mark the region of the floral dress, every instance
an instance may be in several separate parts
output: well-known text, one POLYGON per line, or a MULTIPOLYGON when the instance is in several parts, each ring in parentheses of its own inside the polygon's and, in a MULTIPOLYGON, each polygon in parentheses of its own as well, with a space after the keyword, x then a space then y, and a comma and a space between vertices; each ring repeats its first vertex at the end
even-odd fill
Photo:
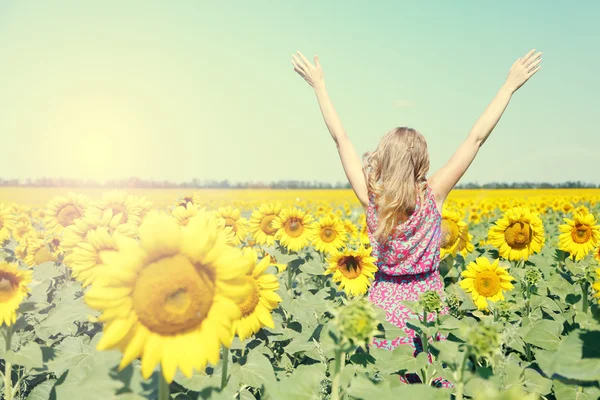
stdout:
MULTIPOLYGON (((367 228, 372 247, 372 256, 376 257, 378 270, 373 283, 369 289, 369 300, 386 311, 386 320, 407 332, 407 336, 391 340, 375 338, 372 345, 391 350, 402 344, 408 344, 415 348, 415 356, 422 351, 422 344, 415 332, 406 326, 407 320, 420 318, 400 302, 405 301, 418 301, 421 294, 429 290, 435 290, 443 299, 444 287, 439 270, 441 230, 441 216, 436 204, 435 198, 429 185, 425 182, 425 194, 422 205, 419 197, 414 211, 407 221, 398 226, 385 243, 380 242, 372 236, 377 228, 378 221, 377 210, 373 193, 369 197, 369 203, 366 213, 367 228)), ((416 374, 407 374, 408 382, 421 382, 416 374)), ((450 383, 444 380, 437 380, 436 386, 450 387, 450 383)), ((431 321, 435 320, 435 314, 431 313, 427 319, 431 321)), ((448 313, 447 308, 443 308, 440 314, 448 313)))

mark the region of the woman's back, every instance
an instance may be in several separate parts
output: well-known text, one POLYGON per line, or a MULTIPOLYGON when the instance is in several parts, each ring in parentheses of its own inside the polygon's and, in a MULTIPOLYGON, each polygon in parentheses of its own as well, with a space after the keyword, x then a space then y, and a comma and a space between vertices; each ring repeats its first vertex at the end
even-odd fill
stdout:
MULTIPOLYGON (((407 221, 399 225, 391 237, 383 243, 375 239, 372 233, 378 228, 377 208, 373 196, 369 196, 369 204, 367 210, 367 224, 373 250, 372 255, 377 258, 378 271, 369 290, 369 299, 375 304, 386 310, 386 317, 388 321, 403 329, 408 336, 393 340, 375 339, 373 344, 378 347, 392 349, 401 344, 408 344, 417 347, 418 341, 413 330, 406 326, 406 321, 419 317, 402 304, 403 301, 418 301, 421 294, 429 290, 435 290, 443 298, 443 283, 439 272, 441 225, 441 216, 437 208, 435 198, 429 185, 425 184, 423 201, 418 200, 414 211, 407 221)), ((435 319, 433 312, 428 318, 435 319)))
POLYGON ((389 275, 414 275, 429 272, 438 267, 440 254, 441 224, 441 216, 437 208, 435 198, 429 185, 425 183, 423 203, 418 199, 414 211, 406 221, 399 225, 387 241, 383 242, 376 239, 373 235, 377 228, 378 218, 374 195, 369 195, 369 204, 366 211, 368 232, 373 250, 372 255, 377 258, 377 265, 380 272, 389 275))

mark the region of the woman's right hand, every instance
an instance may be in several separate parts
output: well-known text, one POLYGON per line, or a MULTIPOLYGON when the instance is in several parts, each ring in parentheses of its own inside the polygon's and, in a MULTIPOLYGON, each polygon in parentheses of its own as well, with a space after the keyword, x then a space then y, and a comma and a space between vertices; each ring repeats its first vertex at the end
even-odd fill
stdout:
POLYGON ((516 60, 512 66, 506 79, 505 86, 513 93, 517 90, 532 76, 541 68, 539 64, 542 62, 541 51, 534 55, 535 49, 532 50, 522 57, 516 60))
POLYGON ((318 57, 316 54, 314 57, 315 67, 310 62, 303 54, 298 51, 297 54, 292 55, 293 58, 292 63, 294 66, 294 70, 308 83, 316 90, 317 89, 324 87, 324 76, 323 71, 318 57))

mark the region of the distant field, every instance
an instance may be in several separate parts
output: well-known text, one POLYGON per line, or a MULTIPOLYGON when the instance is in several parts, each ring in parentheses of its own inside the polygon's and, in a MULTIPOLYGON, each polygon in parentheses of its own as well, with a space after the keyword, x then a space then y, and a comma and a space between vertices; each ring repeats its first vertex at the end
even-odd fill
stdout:
MULTIPOLYGON (((264 202, 278 200, 283 202, 312 201, 327 201, 358 203, 352 191, 348 189, 334 190, 289 190, 247 189, 236 190, 232 189, 183 189, 173 188, 163 189, 136 188, 125 191, 130 194, 143 196, 159 205, 171 204, 178 198, 196 192, 202 200, 208 203, 220 203, 227 204, 237 202, 264 202)), ((580 197, 584 200, 593 201, 600 197, 600 189, 553 189, 489 190, 456 190, 451 193, 450 198, 456 200, 467 200, 472 203, 490 199, 507 198, 534 199, 545 198, 550 201, 557 197, 580 197)), ((34 188, 9 187, 0 189, 0 203, 13 203, 31 206, 41 206, 46 204, 55 196, 65 196, 70 192, 86 195, 93 199, 100 199, 103 193, 113 189, 93 188, 34 188)))

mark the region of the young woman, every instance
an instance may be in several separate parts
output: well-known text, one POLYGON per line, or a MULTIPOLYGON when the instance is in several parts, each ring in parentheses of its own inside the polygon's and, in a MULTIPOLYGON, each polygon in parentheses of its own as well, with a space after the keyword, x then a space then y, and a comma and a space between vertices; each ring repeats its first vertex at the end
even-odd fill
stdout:
POLYGON ((293 56, 292 63, 296 72, 314 89, 324 120, 337 148, 346 175, 356 195, 366 211, 368 230, 373 256, 377 258, 378 271, 369 290, 369 299, 375 304, 385 309, 388 321, 405 330, 408 337, 391 340, 375 340, 373 346, 392 349, 401 344, 410 344, 420 351, 420 341, 406 323, 410 318, 419 318, 401 304, 402 300, 416 301, 422 293, 428 290, 436 290, 442 297, 444 287, 439 271, 441 224, 441 210, 446 197, 466 171, 501 117, 513 94, 540 69, 541 54, 533 49, 513 63, 505 81, 491 103, 476 122, 466 139, 443 167, 428 178, 429 158, 426 140, 417 130, 406 127, 395 128, 384 135, 375 151, 365 154, 362 164, 332 104, 325 87, 323 71, 318 56, 314 57, 315 66, 299 52, 293 56))

